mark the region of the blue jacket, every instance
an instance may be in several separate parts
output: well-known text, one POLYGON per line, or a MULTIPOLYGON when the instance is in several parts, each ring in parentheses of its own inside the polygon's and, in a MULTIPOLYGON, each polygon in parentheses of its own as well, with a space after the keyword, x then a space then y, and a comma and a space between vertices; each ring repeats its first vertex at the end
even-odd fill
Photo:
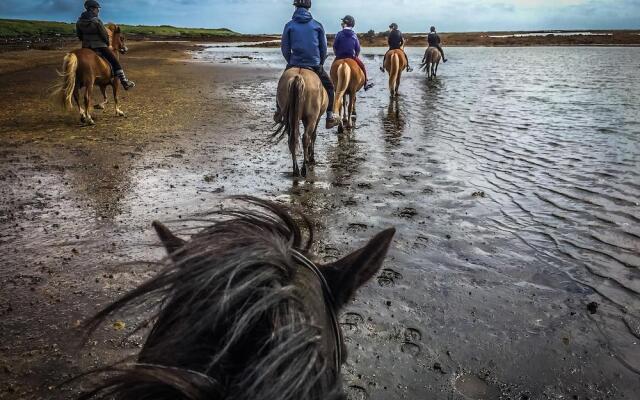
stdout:
POLYGON ((359 41, 357 35, 353 30, 354 29, 346 28, 341 31, 337 33, 334 42, 333 47, 336 58, 340 59, 345 58, 353 58, 359 56, 361 50, 359 41))
POLYGON ((282 36, 281 47, 282 53, 289 66, 306 67, 316 67, 322 65, 327 57, 327 41, 325 32, 323 26, 318 22, 314 20, 310 12, 304 8, 297 8, 291 21, 286 25, 282 36))

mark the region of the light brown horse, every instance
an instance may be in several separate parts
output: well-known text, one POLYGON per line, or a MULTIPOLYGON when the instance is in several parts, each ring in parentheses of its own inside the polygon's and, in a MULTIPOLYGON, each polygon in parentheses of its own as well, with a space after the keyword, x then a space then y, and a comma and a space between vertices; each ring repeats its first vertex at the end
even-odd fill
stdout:
POLYGON ((345 130, 351 130, 356 118, 355 110, 357 97, 357 92, 364 87, 365 81, 364 71, 360 68, 355 60, 351 59, 336 59, 332 65, 330 75, 335 88, 335 94, 334 115, 340 115, 341 123, 337 130, 341 133, 345 130), (349 101, 347 106, 347 95, 349 101))
MULTIPOLYGON (((62 71, 60 75, 62 79, 56 88, 54 94, 59 100, 64 109, 69 110, 73 108, 72 98, 78 106, 82 123, 95 124, 90 114, 94 84, 99 87, 103 96, 103 102, 94 107, 98 109, 104 109, 107 102, 106 87, 112 86, 116 116, 124 116, 118 105, 118 93, 119 81, 114 75, 110 64, 93 50, 86 48, 82 48, 66 54, 64 58, 62 71), (83 88, 85 89, 83 97, 84 105, 80 103, 80 95, 83 88)), ((110 46, 117 58, 128 51, 124 37, 119 26, 112 24, 106 25, 110 40, 110 46)))
POLYGON ((441 60, 441 54, 439 50, 435 47, 428 47, 425 52, 420 69, 425 70, 427 74, 429 80, 431 80, 437 76, 437 72, 439 64, 441 60))
POLYGON ((385 59, 384 66, 385 70, 389 73, 389 88, 391 97, 396 97, 398 94, 398 89, 400 84, 402 73, 407 67, 406 57, 403 49, 396 49, 389 51, 385 59))
POLYGON ((280 119, 277 123, 277 129, 273 136, 288 136, 288 143, 293 162, 293 175, 306 177, 308 166, 315 164, 315 154, 314 150, 316 138, 317 127, 321 117, 325 114, 328 106, 328 96, 318 76, 314 71, 302 68, 290 68, 284 72, 278 84, 277 101, 280 112, 279 115, 280 119), (300 121, 304 127, 304 134, 302 138, 303 155, 304 159, 301 171, 297 162, 296 152, 300 138, 300 121))

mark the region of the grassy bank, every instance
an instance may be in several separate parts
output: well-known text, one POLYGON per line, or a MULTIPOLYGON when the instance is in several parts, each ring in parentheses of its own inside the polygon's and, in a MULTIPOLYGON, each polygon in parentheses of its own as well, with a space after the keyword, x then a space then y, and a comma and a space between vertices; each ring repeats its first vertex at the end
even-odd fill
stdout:
MULTIPOLYGON (((24 38, 66 36, 75 36, 75 23, 70 23, 43 21, 13 20, 0 19, 0 38, 24 38)), ((126 34, 153 37, 176 37, 199 38, 214 38, 239 36, 240 34, 225 28, 217 29, 191 28, 180 28, 166 25, 160 26, 146 26, 120 25, 126 34)))

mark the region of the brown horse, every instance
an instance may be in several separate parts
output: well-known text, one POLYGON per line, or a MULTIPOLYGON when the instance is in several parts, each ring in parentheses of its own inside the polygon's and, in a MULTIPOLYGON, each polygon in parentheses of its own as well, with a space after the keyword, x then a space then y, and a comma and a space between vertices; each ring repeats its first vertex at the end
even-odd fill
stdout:
POLYGON ((435 47, 428 47, 423 58, 420 68, 426 72, 429 80, 431 80, 435 77, 437 77, 437 72, 441 57, 440 51, 435 47))
MULTIPOLYGON (((64 109, 69 110, 73 108, 72 98, 76 103, 79 109, 82 123, 95 124, 90 114, 94 84, 99 87, 103 96, 103 102, 94 107, 98 109, 104 109, 107 102, 106 87, 112 86, 116 116, 125 116, 124 112, 119 109, 118 102, 118 79, 114 76, 110 64, 91 49, 83 48, 65 54, 62 71, 60 75, 62 79, 54 93, 59 100, 64 109), (84 87, 84 107, 80 101, 80 92, 84 87)), ((110 40, 110 47, 118 58, 120 53, 125 55, 128 50, 120 27, 114 24, 109 24, 106 26, 110 40)))
POLYGON ((357 250, 330 264, 313 263, 314 226, 306 216, 276 203, 245 197, 246 206, 226 209, 218 213, 209 226, 186 241, 158 222, 153 224, 169 254, 164 267, 157 275, 106 307, 84 325, 87 334, 114 318, 127 318, 140 323, 131 332, 145 332, 142 327, 151 326, 136 362, 97 370, 92 376, 99 381, 80 396, 78 400, 293 400, 334 400, 347 398, 343 390, 341 368, 347 359, 346 346, 338 317, 361 287, 378 274, 395 233, 393 228, 381 232, 357 250))
POLYGON ((280 111, 280 119, 277 123, 277 129, 274 135, 282 137, 286 134, 288 138, 289 149, 293 160, 293 175, 306 177, 308 166, 315 163, 315 156, 314 149, 318 124, 322 115, 326 112, 328 105, 328 96, 317 74, 312 70, 301 68, 290 68, 284 72, 278 84, 277 101, 280 111), (302 138, 304 160, 302 170, 298 166, 296 152, 300 138, 300 121, 304 126, 304 134, 302 138))
POLYGON ((385 70, 389 73, 389 88, 391 97, 396 97, 398 94, 398 90, 400 83, 402 72, 407 68, 407 64, 406 57, 403 49, 396 49, 388 52, 388 53, 385 59, 384 66, 385 70))
POLYGON ((341 124, 337 130, 341 133, 345 130, 351 130, 356 118, 355 109, 357 97, 356 96, 358 91, 363 88, 365 81, 364 72, 353 59, 336 59, 332 65, 331 70, 331 79, 335 88, 336 98, 333 113, 341 117, 341 124), (350 100, 347 107, 347 95, 350 100))

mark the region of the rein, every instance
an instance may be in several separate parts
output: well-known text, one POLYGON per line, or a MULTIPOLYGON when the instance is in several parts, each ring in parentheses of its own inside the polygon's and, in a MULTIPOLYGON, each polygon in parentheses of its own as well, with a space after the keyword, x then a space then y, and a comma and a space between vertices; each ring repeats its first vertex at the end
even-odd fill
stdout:
POLYGON ((323 293, 325 303, 332 325, 335 341, 335 367, 337 372, 340 373, 343 361, 342 346, 343 338, 336 312, 336 304, 335 299, 327 282, 321 271, 319 269, 314 263, 301 253, 294 249, 291 249, 292 253, 295 259, 306 268, 313 272, 320 281, 323 293))

